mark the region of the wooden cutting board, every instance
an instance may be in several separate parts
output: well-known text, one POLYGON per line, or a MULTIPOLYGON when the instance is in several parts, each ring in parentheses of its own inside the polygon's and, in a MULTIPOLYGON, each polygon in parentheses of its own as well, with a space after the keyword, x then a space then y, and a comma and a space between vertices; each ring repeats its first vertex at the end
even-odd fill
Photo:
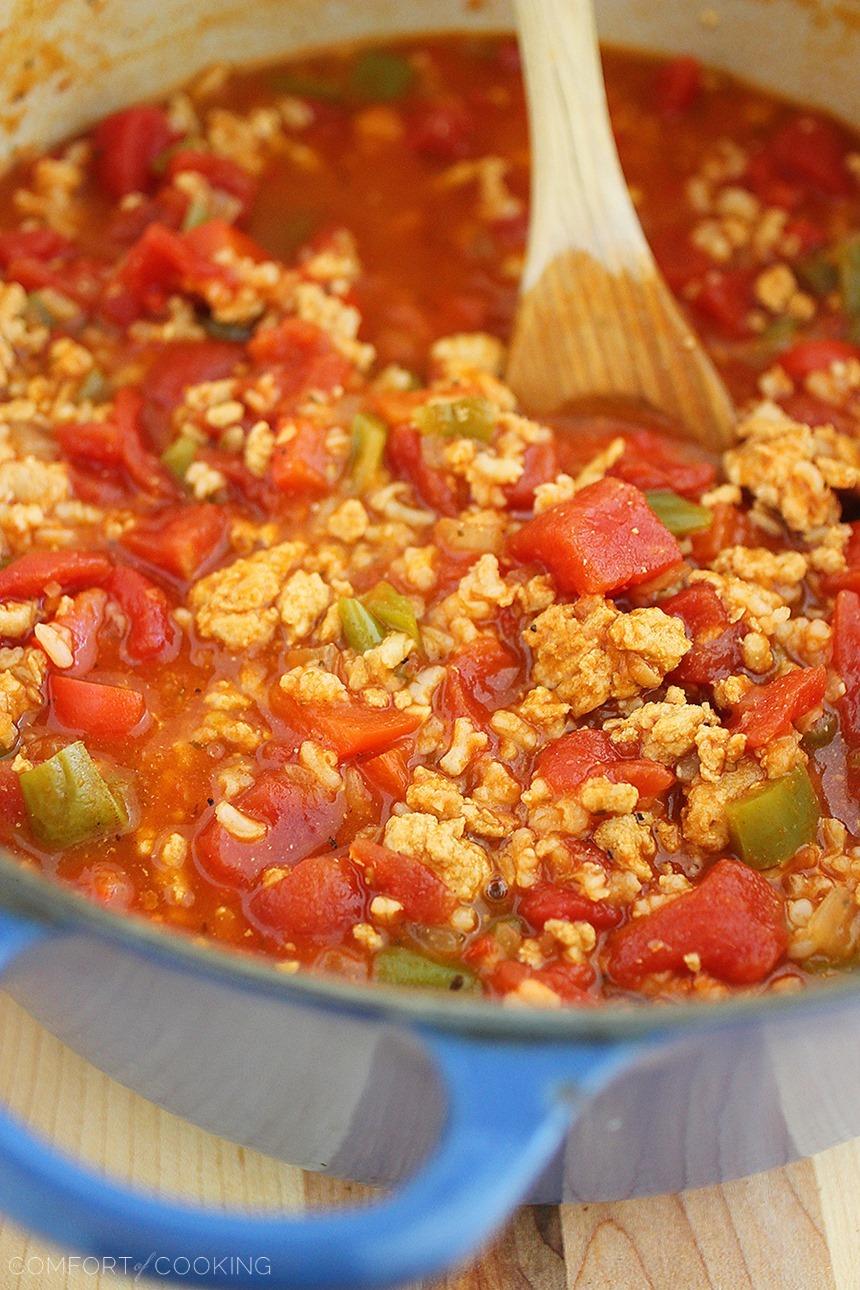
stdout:
MULTIPOLYGON (((521 1210, 495 1245, 471 1268, 439 1283, 434 1290, 715 1290, 860 1290, 860 1139, 791 1167, 720 1187, 646 1200, 612 1204, 545 1206, 521 1210)), ((306 1173, 203 1133, 127 1091, 71 1052, 5 996, 0 996, 0 1099, 63 1148, 131 1182, 214 1204, 264 1206, 282 1210, 355 1200, 365 1189, 306 1173)), ((129 1282, 64 1266, 61 1252, 32 1239, 11 1223, 0 1221, 0 1290, 118 1290, 129 1282)))

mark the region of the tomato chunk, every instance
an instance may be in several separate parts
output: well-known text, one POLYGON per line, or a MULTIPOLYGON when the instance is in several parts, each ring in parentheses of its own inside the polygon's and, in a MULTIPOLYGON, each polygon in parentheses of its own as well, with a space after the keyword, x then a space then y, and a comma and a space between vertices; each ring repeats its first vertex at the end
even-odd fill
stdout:
POLYGON ((702 69, 699 60, 693 57, 681 55, 668 60, 659 70, 655 85, 655 102, 659 111, 667 116, 677 116, 689 110, 695 102, 701 90, 702 69))
POLYGON ((28 599, 44 595, 48 586, 57 586, 63 593, 104 583, 111 574, 112 566, 110 559, 102 552, 44 551, 31 551, 13 560, 0 571, 0 599, 28 599))
POLYGON ((71 606, 54 619, 55 623, 68 629, 71 635, 72 666, 63 673, 68 676, 81 676, 91 671, 97 662, 99 644, 98 636, 104 617, 108 597, 106 591, 100 588, 86 589, 76 596, 71 606))
POLYGON ((805 114, 794 117, 778 130, 769 144, 768 153, 782 176, 834 196, 846 195, 851 192, 851 183, 846 161, 848 142, 833 122, 805 114))
POLYGON ((851 532, 844 551, 845 556, 846 568, 838 573, 827 576, 825 580, 825 587, 832 595, 841 590, 848 590, 860 592, 860 521, 854 521, 849 525, 851 532))
POLYGON ((373 889, 401 902, 405 918, 424 924, 441 924, 449 918, 456 904, 454 896, 440 879, 420 861, 393 851, 381 845, 364 840, 357 840, 351 844, 350 855, 364 870, 366 884, 373 889))
POLYGON ((546 882, 542 882, 529 889, 519 899, 518 912, 536 929, 541 931, 548 920, 557 919, 588 922, 598 930, 613 928, 621 922, 622 915, 620 910, 604 901, 591 901, 575 887, 546 882))
POLYGON ((302 860, 279 881, 259 888, 251 898, 250 909, 256 920, 267 930, 278 934, 285 939, 304 938, 322 942, 339 939, 342 934, 361 919, 363 902, 357 878, 344 859, 320 855, 302 860))
POLYGON ((211 503, 201 503, 172 511, 163 512, 157 517, 141 521, 122 536, 122 544, 141 560, 166 572, 183 581, 192 581, 225 550, 229 523, 228 515, 223 508, 211 503))
POLYGON ((735 673, 742 664, 741 641, 744 630, 743 623, 731 624, 727 613, 714 588, 708 584, 702 583, 692 585, 661 602, 660 607, 664 612, 681 618, 694 645, 671 676, 681 684, 708 685, 735 673))
POLYGON ((358 765, 363 778, 367 786, 398 800, 404 799, 410 779, 409 760, 412 750, 413 741, 407 740, 363 761, 358 765))
POLYGON ((248 343, 247 350, 252 362, 275 369, 275 377, 283 398, 295 398, 312 390, 329 393, 346 382, 350 372, 350 364, 335 348, 328 334, 315 324, 295 318, 287 318, 273 327, 258 331, 248 343))
POLYGON ((421 501, 442 515, 453 516, 459 512, 459 500, 457 488, 446 473, 429 465, 424 456, 422 434, 416 429, 405 424, 392 427, 388 437, 386 453, 388 463, 393 473, 399 478, 409 480, 421 501))
POLYGON ((837 595, 834 612, 833 627, 834 634, 833 657, 834 666, 845 684, 845 693, 839 701, 839 706, 843 738, 852 750, 860 747, 860 594, 845 589, 837 595))
POLYGON ((697 954, 704 972, 732 984, 752 984, 765 978, 784 955, 787 943, 782 899, 760 874, 737 860, 721 859, 711 868, 699 885, 649 914, 637 918, 612 935, 609 944, 608 970, 615 983, 635 990, 647 975, 660 972, 684 973, 686 955, 697 954))
POLYGON ((241 355, 241 349, 235 344, 211 340, 174 341, 160 349, 148 370, 143 390, 145 396, 147 421, 160 447, 165 447, 169 439, 170 414, 182 400, 185 391, 188 387, 230 376, 241 355))
POLYGON ((835 362, 845 362, 860 357, 860 347, 838 339, 819 339, 798 342, 780 354, 778 360, 779 364, 794 381, 800 382, 812 373, 829 368, 835 362))
POLYGON ((116 200, 132 192, 147 190, 152 177, 152 161, 169 143, 174 134, 167 117, 161 108, 141 104, 113 114, 102 120, 93 132, 96 176, 103 189, 116 200))
POLYGON ((172 180, 180 173, 190 171, 203 175, 212 186, 235 197, 241 205, 240 216, 245 217, 249 214, 257 192, 257 180, 246 170, 233 161, 210 152, 200 150, 180 148, 170 156, 166 170, 167 176, 172 180))
POLYGON ((358 701, 320 703, 312 706, 300 703, 279 687, 275 687, 271 696, 272 707, 293 730, 305 737, 314 739, 334 750, 341 762, 365 754, 379 754, 416 729, 420 723, 417 718, 395 708, 372 708, 358 701))
POLYGON ((642 491, 668 489, 695 500, 715 483, 716 467, 697 446, 670 439, 666 434, 644 428, 624 429, 625 452, 611 469, 611 474, 632 484, 642 491))
POLYGON ((826 685, 826 668, 821 666, 812 668, 798 668, 784 674, 763 685, 753 686, 735 707, 731 728, 746 734, 748 747, 755 749, 789 733, 795 721, 823 701, 826 685))
POLYGON ((615 592, 648 580, 679 562, 682 558, 678 543, 652 511, 642 493, 632 485, 613 478, 606 478, 583 489, 569 501, 553 508, 527 523, 509 542, 509 552, 517 561, 543 563, 549 570, 561 591, 580 595, 615 592))
POLYGON ((196 852, 201 869, 213 880, 231 885, 247 886, 253 883, 264 869, 273 865, 289 867, 318 851, 331 847, 343 821, 345 809, 343 794, 332 797, 323 791, 317 779, 302 768, 290 764, 278 770, 263 771, 251 786, 233 800, 232 805, 244 815, 266 827, 265 834, 258 839, 246 840, 235 837, 214 816, 197 837, 196 852))
POLYGON ((323 428, 303 419, 298 419, 294 422, 295 432, 292 438, 276 445, 271 463, 271 479, 278 491, 288 497, 300 497, 315 498, 324 496, 332 489, 327 473, 329 457, 326 448, 326 433, 323 428))
POLYGON ((119 605, 128 621, 124 645, 128 657, 134 662, 152 659, 168 660, 177 654, 180 641, 179 631, 171 616, 168 602, 163 590, 132 568, 123 567, 115 570, 108 584, 108 590, 119 605))
POLYGON ((625 757, 612 742, 608 733, 602 730, 580 729, 563 736, 543 750, 537 761, 536 770, 558 793, 571 793, 590 777, 602 775, 617 783, 632 783, 643 797, 654 797, 666 791, 674 782, 674 774, 660 763, 647 759, 625 757))
POLYGON ((131 734, 141 723, 146 713, 146 704, 142 694, 133 689, 94 682, 55 673, 50 677, 49 690, 52 714, 61 726, 80 733, 106 739, 117 738, 131 734))
POLYGON ((491 713, 512 700, 522 675, 522 664, 514 650, 496 637, 481 637, 453 655, 449 664, 446 678, 440 690, 439 714, 444 717, 470 716, 478 726, 485 725, 491 713))

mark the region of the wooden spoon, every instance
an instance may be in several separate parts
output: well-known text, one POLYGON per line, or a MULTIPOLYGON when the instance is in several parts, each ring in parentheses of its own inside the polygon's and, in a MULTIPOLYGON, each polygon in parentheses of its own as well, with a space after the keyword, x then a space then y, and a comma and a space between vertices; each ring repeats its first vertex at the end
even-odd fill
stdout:
POLYGON ((617 396, 645 402, 677 420, 686 435, 713 450, 732 442, 733 407, 721 380, 660 275, 641 228, 622 173, 611 130, 591 0, 516 0, 529 103, 533 166, 531 227, 521 295, 509 357, 507 379, 527 411, 537 414, 557 411, 562 405, 587 396, 617 396))

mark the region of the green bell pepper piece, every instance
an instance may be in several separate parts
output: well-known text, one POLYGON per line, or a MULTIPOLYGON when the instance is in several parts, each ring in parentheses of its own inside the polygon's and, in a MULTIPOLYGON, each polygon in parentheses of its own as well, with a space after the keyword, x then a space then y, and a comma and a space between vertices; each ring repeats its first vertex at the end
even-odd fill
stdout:
POLYGON ((385 423, 381 418, 370 412, 360 411, 355 416, 352 425, 351 455, 349 468, 353 485, 360 494, 372 483, 380 468, 386 444, 388 431, 385 423))
POLYGON ((173 441, 161 455, 161 462, 177 477, 183 480, 195 457, 199 444, 195 439, 188 435, 183 434, 173 441))
POLYGON ((389 947, 377 952, 374 961, 374 979, 385 984, 463 992, 476 992, 481 990, 480 980, 468 969, 441 964, 419 953, 403 947, 389 947))
POLYGON ((421 633, 411 602, 388 582, 382 581, 362 597, 363 605, 381 627, 388 630, 402 632, 411 637, 417 644, 421 645, 421 633))
POLYGON ((206 202, 199 198, 194 198, 189 205, 184 217, 182 224, 182 232, 187 232, 193 230, 207 221, 210 217, 208 206, 206 202))
POLYGON ((835 713, 828 711, 824 711, 803 734, 800 745, 807 751, 813 751, 824 747, 830 744, 838 731, 838 719, 835 713))
POLYGON ((842 306, 852 325, 860 325, 860 237, 851 237, 841 244, 837 253, 837 266, 842 306))
POLYGON ((230 342, 241 343, 247 342, 254 333, 254 324, 229 323, 221 322, 209 315, 204 315, 199 321, 208 335, 214 339, 230 342))
POLYGON ((359 56, 352 69, 350 79, 350 88, 356 98, 369 102, 390 102, 406 96, 414 81, 415 74, 410 62, 402 55, 382 50, 369 50, 359 56))
POLYGON ((649 490, 645 494, 649 506, 668 530, 675 536, 683 536, 708 528, 712 522, 713 515, 708 509, 693 502, 670 490, 649 490))
POLYGON ((342 597, 338 601, 338 611, 344 635, 349 646, 357 652, 363 653, 381 642, 383 635, 375 620, 358 599, 342 597))
POLYGON ((819 801, 806 768, 800 765, 788 775, 760 786, 745 796, 727 805, 726 810, 733 847, 742 861, 756 869, 769 869, 791 859, 800 847, 813 841, 820 813, 819 801))
POLYGON ((802 285, 816 296, 820 298, 828 295, 839 286, 839 275, 838 270, 830 254, 826 252, 819 252, 802 259, 795 267, 795 272, 802 285))
POLYGON ((78 741, 61 750, 45 761, 20 774, 19 779, 31 828, 35 838, 50 849, 61 849, 110 832, 120 832, 129 826, 128 812, 123 801, 113 792, 83 743, 78 741))
POLYGON ((416 411, 416 420, 421 433, 448 437, 468 437, 486 442, 491 441, 496 421, 495 409, 488 400, 479 396, 465 396, 457 399, 433 401, 423 405, 416 411))

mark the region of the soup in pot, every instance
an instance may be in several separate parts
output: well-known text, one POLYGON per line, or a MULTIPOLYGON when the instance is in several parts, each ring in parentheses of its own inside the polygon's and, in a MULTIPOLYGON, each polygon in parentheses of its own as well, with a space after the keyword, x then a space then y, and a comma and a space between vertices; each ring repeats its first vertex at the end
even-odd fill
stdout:
POLYGON ((627 180, 658 261, 738 403, 737 443, 719 460, 690 445, 655 411, 592 402, 541 422, 517 405, 503 374, 528 222, 528 128, 516 45, 511 38, 459 36, 345 49, 254 71, 213 68, 166 103, 124 109, 48 155, 23 158, 0 182, 0 837, 19 857, 107 906, 277 961, 278 966, 547 1007, 792 989, 854 964, 860 941, 860 526, 860 141, 841 125, 682 58, 664 62, 613 49, 604 54, 613 121, 627 180))

